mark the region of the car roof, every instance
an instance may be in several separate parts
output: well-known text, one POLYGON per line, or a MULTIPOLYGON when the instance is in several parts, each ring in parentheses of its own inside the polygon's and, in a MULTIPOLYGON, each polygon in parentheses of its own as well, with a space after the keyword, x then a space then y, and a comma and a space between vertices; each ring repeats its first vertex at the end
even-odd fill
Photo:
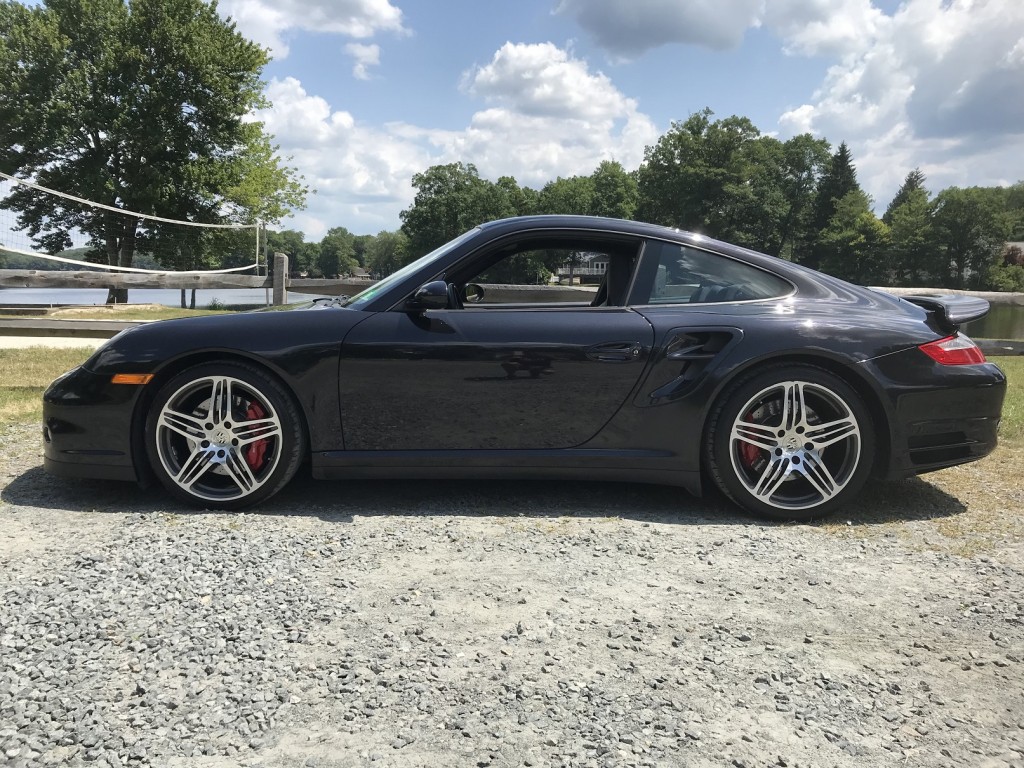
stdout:
POLYGON ((556 228, 591 229, 596 231, 609 230, 632 233, 640 235, 678 238, 680 235, 702 237, 697 234, 664 226, 629 220, 604 217, 579 215, 530 215, 493 220, 480 225, 482 229, 521 229, 533 226, 540 228, 556 228))

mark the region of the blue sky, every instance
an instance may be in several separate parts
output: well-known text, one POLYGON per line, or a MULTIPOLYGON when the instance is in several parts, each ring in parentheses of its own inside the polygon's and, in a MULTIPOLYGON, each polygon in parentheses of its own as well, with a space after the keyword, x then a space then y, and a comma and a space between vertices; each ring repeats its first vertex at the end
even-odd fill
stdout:
POLYGON ((538 187, 555 177, 590 173, 603 159, 616 159, 632 170, 641 163, 644 150, 677 121, 707 106, 719 117, 744 114, 764 132, 784 138, 807 131, 851 146, 861 182, 882 210, 911 168, 921 167, 933 192, 950 185, 1010 184, 1024 178, 1024 1, 1012 0, 419 0, 220 0, 221 12, 235 19, 241 32, 269 48, 275 58, 265 71, 272 108, 258 115, 317 193, 304 211, 284 223, 317 240, 329 226, 343 226, 360 235, 399 227, 399 212, 412 201, 411 176, 435 163, 473 162, 487 179, 510 173, 522 184, 538 187))

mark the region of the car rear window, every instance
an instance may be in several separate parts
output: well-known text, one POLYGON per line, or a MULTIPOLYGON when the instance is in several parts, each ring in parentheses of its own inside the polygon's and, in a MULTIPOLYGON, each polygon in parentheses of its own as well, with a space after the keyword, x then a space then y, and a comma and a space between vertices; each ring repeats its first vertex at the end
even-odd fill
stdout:
POLYGON ((645 250, 644 259, 647 263, 645 271, 649 281, 649 289, 641 292, 636 303, 649 304, 708 303, 772 299, 785 296, 792 292, 793 286, 786 280, 769 272, 737 260, 690 246, 661 242, 650 242, 645 250))

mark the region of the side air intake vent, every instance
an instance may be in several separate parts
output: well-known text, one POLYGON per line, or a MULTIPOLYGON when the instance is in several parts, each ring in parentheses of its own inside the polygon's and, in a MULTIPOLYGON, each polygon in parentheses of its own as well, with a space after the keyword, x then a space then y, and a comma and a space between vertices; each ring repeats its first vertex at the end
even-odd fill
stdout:
POLYGON ((653 383, 667 376, 671 377, 649 394, 649 404, 653 405, 685 396, 697 386, 715 359, 743 333, 737 329, 710 329, 671 334, 665 347, 663 359, 656 364, 651 374, 653 383))

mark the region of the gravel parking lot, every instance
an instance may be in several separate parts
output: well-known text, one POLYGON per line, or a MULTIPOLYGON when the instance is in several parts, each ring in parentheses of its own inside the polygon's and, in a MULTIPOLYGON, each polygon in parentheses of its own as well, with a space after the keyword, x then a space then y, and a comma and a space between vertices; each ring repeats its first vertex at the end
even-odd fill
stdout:
POLYGON ((182 510, 161 493, 118 483, 61 481, 43 474, 36 426, 0 426, 0 765, 125 766, 1024 766, 1024 489, 1019 477, 1024 451, 1004 447, 984 462, 916 480, 874 486, 846 517, 815 525, 773 525, 741 517, 719 499, 692 499, 673 489, 624 484, 416 482, 296 483, 257 513, 227 514, 182 510))

